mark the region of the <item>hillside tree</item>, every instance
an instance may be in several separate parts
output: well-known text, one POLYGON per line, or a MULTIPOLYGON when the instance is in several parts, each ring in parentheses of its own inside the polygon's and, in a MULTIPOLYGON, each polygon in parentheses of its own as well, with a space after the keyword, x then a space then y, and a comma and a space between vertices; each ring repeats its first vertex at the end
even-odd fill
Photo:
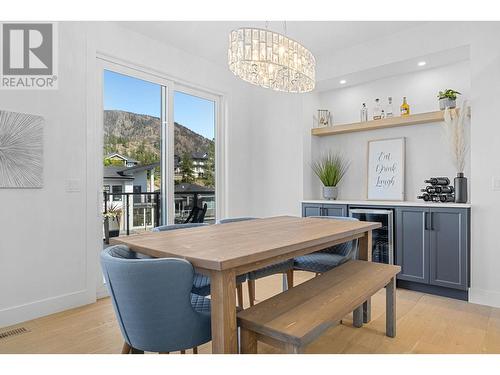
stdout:
POLYGON ((188 183, 193 183, 195 178, 194 177, 194 169, 193 162, 191 158, 188 153, 184 153, 181 158, 179 166, 182 177, 181 182, 188 183))

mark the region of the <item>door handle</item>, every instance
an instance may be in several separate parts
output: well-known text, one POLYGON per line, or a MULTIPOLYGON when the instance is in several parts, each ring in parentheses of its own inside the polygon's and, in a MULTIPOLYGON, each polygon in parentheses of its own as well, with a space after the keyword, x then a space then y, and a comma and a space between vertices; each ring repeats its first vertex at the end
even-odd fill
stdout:
POLYGON ((429 230, 428 221, 428 214, 429 214, 428 212, 424 212, 424 228, 425 230, 429 230))
POLYGON ((433 215, 433 213, 431 212, 429 213, 430 219, 430 230, 434 230, 433 215))

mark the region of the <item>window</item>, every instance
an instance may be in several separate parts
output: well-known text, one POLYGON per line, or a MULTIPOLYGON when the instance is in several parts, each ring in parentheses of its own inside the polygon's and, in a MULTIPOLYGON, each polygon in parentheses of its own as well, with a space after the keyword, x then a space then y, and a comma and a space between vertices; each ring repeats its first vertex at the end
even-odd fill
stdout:
POLYGON ((208 208, 204 222, 215 223, 215 197, 216 193, 215 176, 215 158, 216 100, 208 95, 186 89, 186 91, 174 91, 174 122, 176 126, 174 140, 175 157, 176 165, 174 178, 175 184, 175 223, 184 222, 194 205, 202 208, 206 203, 208 208))
POLYGON ((119 194, 123 193, 123 187, 120 185, 113 185, 112 188, 112 195, 113 193, 112 200, 115 201, 122 201, 122 195, 119 194))

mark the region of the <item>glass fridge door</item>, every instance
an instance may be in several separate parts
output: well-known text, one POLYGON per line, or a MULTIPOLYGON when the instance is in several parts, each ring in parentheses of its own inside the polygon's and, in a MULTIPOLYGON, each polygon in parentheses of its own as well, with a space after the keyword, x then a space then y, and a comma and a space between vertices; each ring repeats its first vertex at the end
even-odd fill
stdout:
POLYGON ((372 231, 372 261, 381 263, 394 264, 393 247, 393 210, 359 209, 350 209, 350 216, 354 217, 362 221, 379 222, 382 226, 379 228, 372 231))

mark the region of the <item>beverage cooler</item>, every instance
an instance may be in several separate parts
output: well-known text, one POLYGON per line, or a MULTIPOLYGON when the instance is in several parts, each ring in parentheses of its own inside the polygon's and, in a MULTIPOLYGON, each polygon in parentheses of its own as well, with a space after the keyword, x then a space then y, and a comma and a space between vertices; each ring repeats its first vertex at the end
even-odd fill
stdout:
POLYGON ((379 222, 383 225, 379 228, 372 231, 372 261, 374 262, 390 264, 394 264, 394 214, 392 209, 381 209, 349 208, 349 216, 356 218, 361 221, 379 222))

